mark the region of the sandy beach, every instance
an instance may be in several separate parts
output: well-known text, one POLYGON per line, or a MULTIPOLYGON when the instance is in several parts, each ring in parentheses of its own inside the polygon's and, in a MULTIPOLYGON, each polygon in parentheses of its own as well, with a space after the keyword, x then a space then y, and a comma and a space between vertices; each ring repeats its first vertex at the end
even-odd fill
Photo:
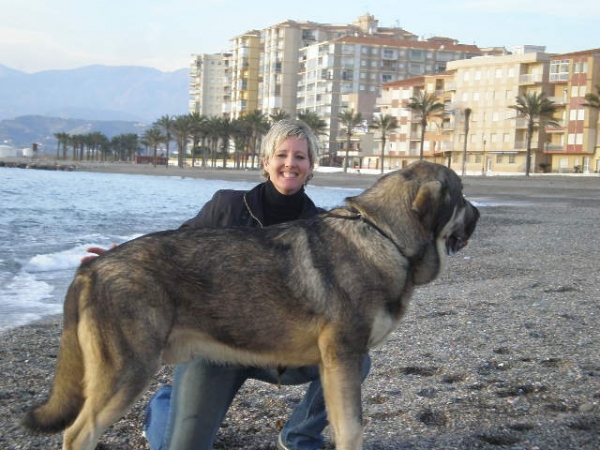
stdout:
MULTIPOLYGON (((363 386, 365 449, 376 450, 438 449, 593 450, 600 448, 600 251, 600 177, 535 176, 531 177, 467 177, 463 182, 467 197, 482 204, 480 223, 469 246, 450 260, 446 271, 437 281, 417 289, 403 323, 384 345, 372 350, 373 370, 363 386)), ((42 436, 28 435, 17 424, 24 411, 47 396, 55 365, 61 328, 61 317, 54 317, 0 334, 0 449, 60 449, 61 435, 42 436)), ((245 449, 274 450, 279 428, 303 393, 303 387, 281 387, 249 381, 238 395, 219 432, 215 448, 232 450, 245 449)), ((103 434, 100 449, 149 449, 141 434, 144 405, 159 385, 170 382, 171 368, 165 367, 155 378, 150 389, 129 414, 103 434)), ((191 177, 256 182, 260 181, 260 171, 163 168, 117 164, 77 167, 81 170, 191 177)), ((331 186, 365 188, 377 180, 378 174, 317 173, 312 183, 331 186)))

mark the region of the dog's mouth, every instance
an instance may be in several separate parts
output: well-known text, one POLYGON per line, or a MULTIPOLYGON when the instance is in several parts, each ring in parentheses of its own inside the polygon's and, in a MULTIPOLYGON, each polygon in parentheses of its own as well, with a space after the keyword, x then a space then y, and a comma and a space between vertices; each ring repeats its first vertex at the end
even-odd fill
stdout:
POLYGON ((478 209, 469 204, 469 208, 466 209, 466 227, 453 230, 453 231, 446 240, 446 251, 449 256, 453 256, 467 245, 470 237, 473 233, 480 215, 478 209))
POLYGON ((446 251, 449 256, 453 256, 468 244, 468 239, 456 235, 452 235, 447 238, 446 243, 446 251))

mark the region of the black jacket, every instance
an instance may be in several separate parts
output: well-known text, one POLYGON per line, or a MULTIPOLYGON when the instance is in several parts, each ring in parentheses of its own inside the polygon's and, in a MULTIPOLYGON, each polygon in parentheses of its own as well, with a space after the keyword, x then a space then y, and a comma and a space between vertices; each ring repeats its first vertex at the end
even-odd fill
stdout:
MULTIPOLYGON (((264 227, 264 220, 263 203, 265 183, 261 183, 249 191, 233 190, 220 190, 215 193, 210 201, 205 204, 197 216, 183 223, 180 228, 220 227, 233 226, 264 227)), ((316 207, 310 198, 304 193, 303 209, 298 219, 310 218, 326 210, 316 207)))

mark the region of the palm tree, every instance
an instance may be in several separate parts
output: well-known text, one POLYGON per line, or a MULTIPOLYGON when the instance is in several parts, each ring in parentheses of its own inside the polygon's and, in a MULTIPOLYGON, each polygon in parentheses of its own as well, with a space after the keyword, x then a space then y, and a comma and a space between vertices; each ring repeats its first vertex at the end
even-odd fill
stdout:
POLYGON ((67 144, 69 139, 69 137, 68 133, 62 132, 58 132, 60 133, 54 133, 54 137, 56 138, 57 142, 57 147, 56 160, 60 159, 60 149, 62 145, 63 153, 63 159, 67 160, 66 159, 67 144))
POLYGON ((388 135, 398 127, 398 122, 396 117, 388 114, 378 115, 373 121, 370 125, 370 128, 375 129, 380 131, 381 135, 381 165, 380 170, 383 175, 384 169, 384 160, 385 148, 387 140, 388 135))
POLYGON ((219 121, 218 131, 220 137, 223 150, 223 168, 226 169, 227 165, 230 139, 234 134, 234 125, 229 117, 222 117, 219 121))
POLYGON ((169 154, 169 144, 172 138, 172 131, 174 120, 174 118, 168 115, 164 115, 152 124, 160 128, 165 136, 166 152, 167 166, 168 168, 169 154))
POLYGON ((108 138, 101 132, 96 131, 88 134, 87 137, 87 141, 88 147, 91 153, 91 160, 98 160, 98 154, 102 147, 108 145, 108 138))
POLYGON ((233 125, 234 129, 233 136, 235 144, 235 166, 237 169, 241 168, 242 161, 246 161, 245 155, 247 157, 247 150, 249 146, 250 138, 252 131, 249 123, 241 119, 234 119, 233 125))
MULTIPOLYGON (((190 126, 190 136, 192 140, 192 167, 196 167, 196 156, 200 143, 204 144, 204 138, 206 134, 205 129, 206 131, 205 124, 206 126, 207 117, 201 114, 196 111, 189 114, 190 126)), ((205 158, 203 158, 203 168, 205 164, 205 158)))
POLYGON ((344 165, 344 172, 347 172, 349 156, 349 152, 351 140, 353 133, 354 128, 362 123, 362 116, 360 112, 356 113, 352 110, 345 110, 344 112, 338 115, 338 119, 343 128, 345 128, 346 142, 344 165))
POLYGON ((595 132, 596 130, 596 138, 594 144, 594 149, 597 145, 598 139, 598 117, 600 114, 600 85, 596 85, 596 93, 587 93, 584 98, 586 102, 582 104, 585 107, 589 107, 592 111, 596 111, 597 114, 595 123, 596 125, 595 132))
POLYGON ((421 132, 420 147, 420 160, 423 160, 423 155, 425 134, 429 120, 436 117, 440 117, 444 113, 445 109, 444 103, 440 102, 436 94, 434 93, 427 93, 420 91, 417 95, 410 98, 406 106, 420 117, 421 132))
POLYGON ((185 115, 180 115, 175 117, 172 124, 172 132, 178 148, 178 167, 183 168, 185 163, 188 140, 190 136, 192 127, 191 123, 190 114, 185 115))
POLYGON ((327 130, 328 126, 327 122, 320 117, 316 112, 308 110, 303 111, 305 112, 299 112, 297 115, 298 119, 304 122, 312 131, 315 136, 322 136, 327 135, 327 130))
POLYGON ((265 115, 258 109, 246 113, 242 116, 242 120, 248 124, 251 131, 251 138, 250 143, 252 159, 251 168, 255 168, 255 160, 257 153, 258 143, 262 136, 264 134, 269 130, 269 124, 265 115))
POLYGON ((152 127, 146 131, 143 137, 148 146, 153 149, 153 166, 156 167, 157 163, 157 149, 160 144, 165 141, 165 137, 161 131, 158 127, 152 127))
POLYGON ((288 119, 290 118, 289 114, 284 111, 280 109, 278 109, 278 110, 268 116, 270 117, 271 123, 273 123, 277 122, 281 120, 288 119))
POLYGON ((219 131, 221 116, 213 115, 207 119, 206 126, 206 132, 207 138, 209 142, 209 146, 211 155, 211 167, 215 168, 218 154, 218 146, 220 135, 220 131, 219 131))
POLYGON ((76 135, 72 135, 70 139, 71 143, 73 147, 73 160, 82 160, 83 158, 84 139, 82 134, 78 134, 76 135))
POLYGON ((526 146, 526 162, 525 175, 529 177, 531 162, 531 144, 534 131, 547 125, 555 126, 559 126, 558 122, 552 118, 556 108, 554 102, 548 99, 545 93, 539 93, 534 91, 521 95, 516 98, 516 104, 507 106, 517 112, 516 118, 521 118, 525 119, 527 123, 526 146))

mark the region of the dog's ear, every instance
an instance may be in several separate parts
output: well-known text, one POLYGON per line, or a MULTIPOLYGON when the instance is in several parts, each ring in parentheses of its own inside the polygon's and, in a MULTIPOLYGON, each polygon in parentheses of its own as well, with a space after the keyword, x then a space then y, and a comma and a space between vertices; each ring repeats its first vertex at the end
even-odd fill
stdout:
POLYGON ((431 181, 420 185, 412 204, 412 210, 417 213, 421 222, 428 226, 432 225, 436 211, 438 210, 440 201, 443 194, 443 185, 438 181, 431 181))

